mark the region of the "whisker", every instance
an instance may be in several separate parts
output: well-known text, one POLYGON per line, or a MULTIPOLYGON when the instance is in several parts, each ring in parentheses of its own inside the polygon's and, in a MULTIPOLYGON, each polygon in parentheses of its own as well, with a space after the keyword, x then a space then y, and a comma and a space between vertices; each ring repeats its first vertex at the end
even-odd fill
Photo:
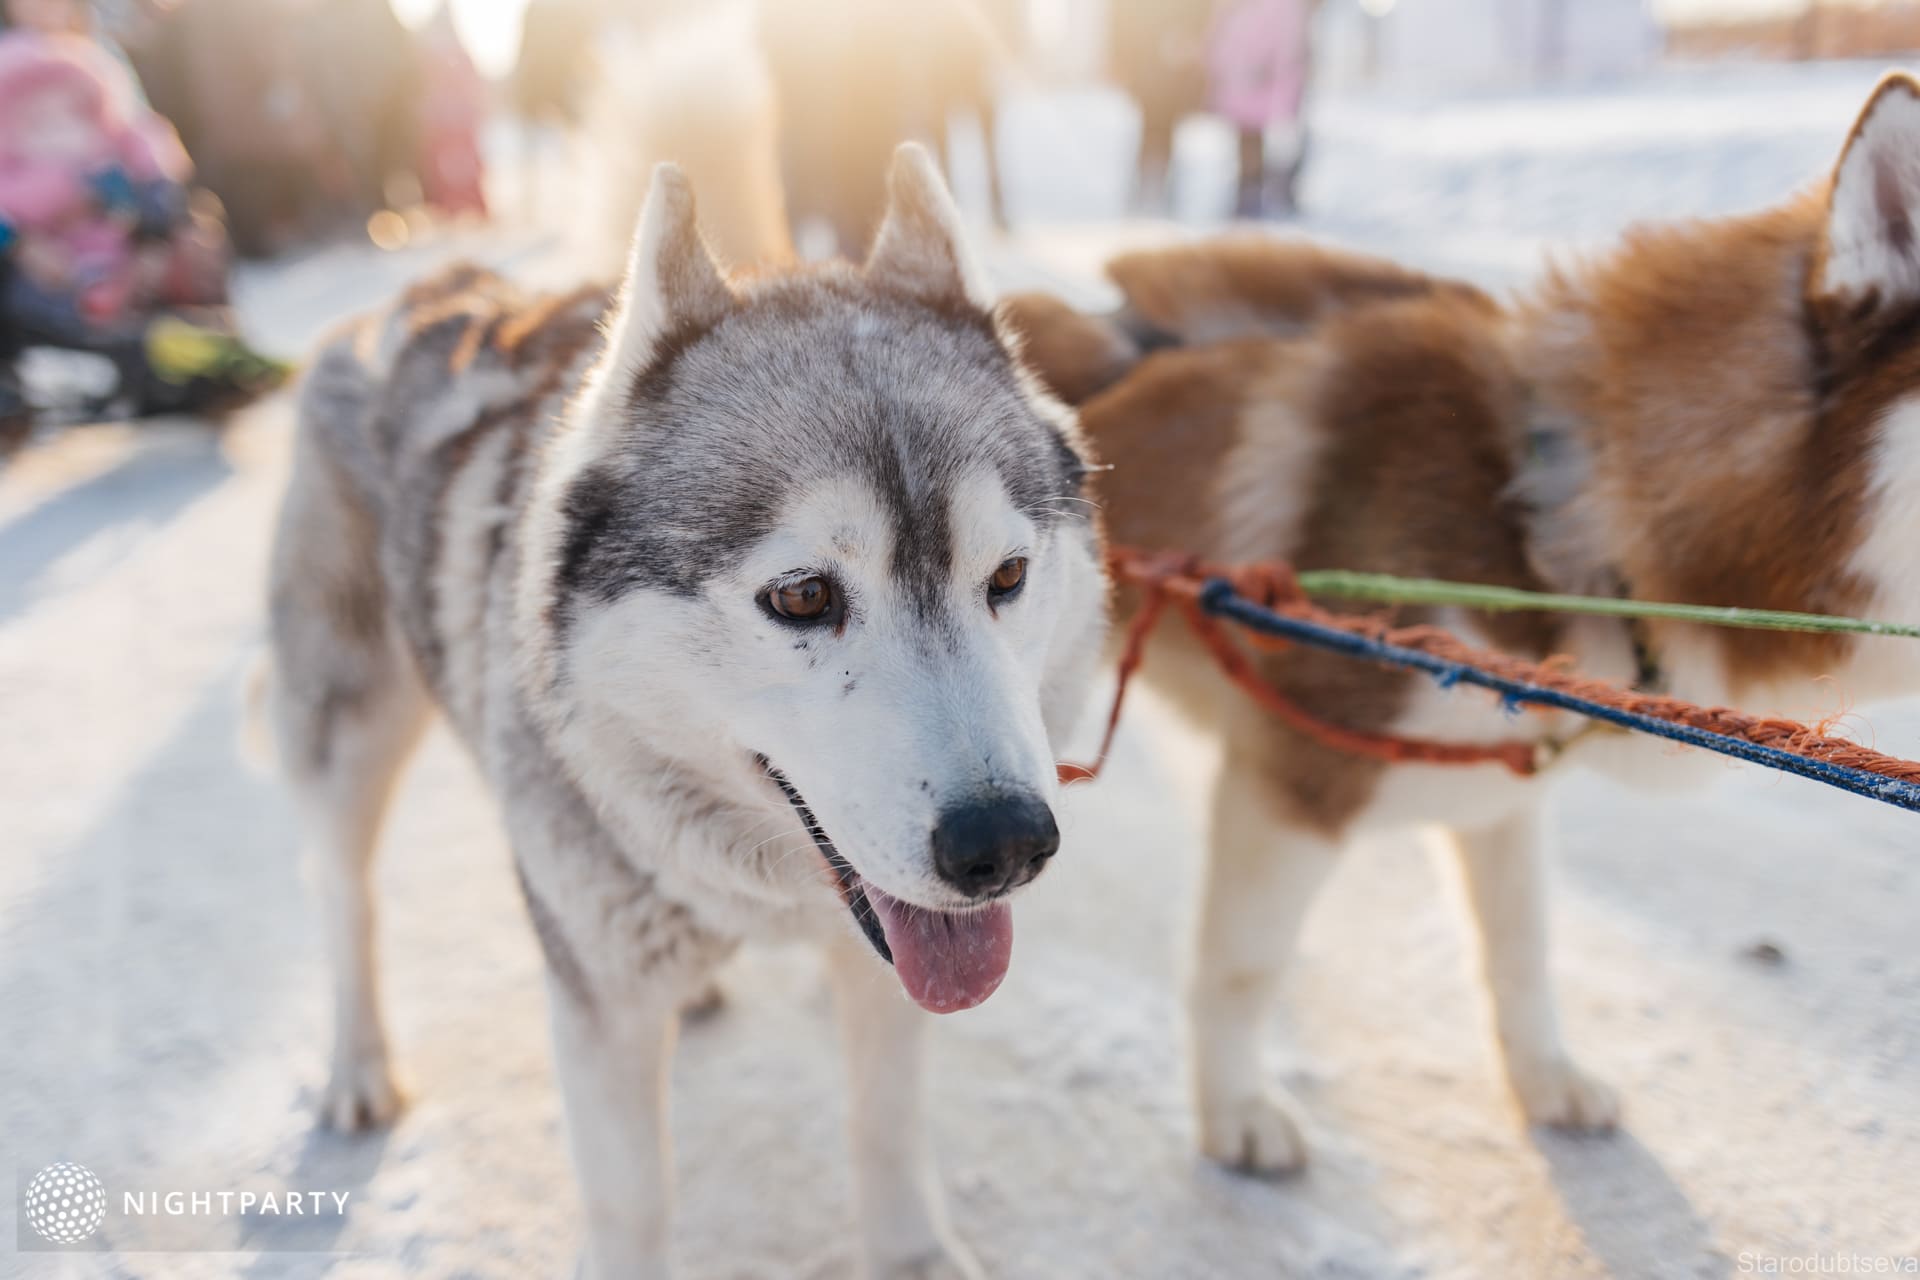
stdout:
MULTIPOLYGON (((798 828, 789 828, 776 833, 754 844, 746 852, 749 857, 768 845, 780 840, 798 837, 804 837, 807 833, 798 828)), ((799 850, 795 849, 782 854, 780 862, 799 850)), ((779 865, 777 860, 772 866, 779 865)))

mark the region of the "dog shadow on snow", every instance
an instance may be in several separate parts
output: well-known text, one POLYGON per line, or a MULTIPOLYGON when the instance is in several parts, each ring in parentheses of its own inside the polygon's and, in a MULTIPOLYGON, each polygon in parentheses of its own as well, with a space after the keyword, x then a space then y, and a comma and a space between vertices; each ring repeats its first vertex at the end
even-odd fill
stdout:
POLYGON ((1607 1136, 1586 1136, 1544 1131, 1535 1134, 1533 1144, 1547 1164, 1548 1175, 1570 1221, 1578 1227, 1585 1245, 1611 1276, 1627 1278, 1678 1276, 1714 1280, 1731 1275, 1728 1257, 1715 1243, 1711 1229, 1654 1154, 1631 1133, 1624 1129, 1607 1136))
MULTIPOLYGON (((282 1181, 288 1188, 321 1188, 348 1196, 350 1205, 359 1203, 383 1165, 394 1131, 391 1127, 350 1135, 340 1134, 316 1125, 308 1132, 298 1155, 282 1181)), ((261 1219, 242 1235, 235 1248, 263 1251, 241 1275, 247 1280, 270 1280, 285 1274, 285 1252, 334 1253, 354 1214, 351 1208, 346 1215, 261 1219)))
POLYGON ((99 575, 142 545, 148 532, 167 523, 229 478, 232 472, 216 429, 198 424, 155 428, 113 466, 60 492, 0 528, 0 562, 8 566, 0 580, 0 623, 28 609, 44 586, 44 576, 71 553, 90 547, 86 572, 99 575))
MULTIPOLYGON (((36 853, 47 872, 11 914, 0 947, 0 1006, 32 1016, 39 1034, 0 1048, 0 1078, 22 1082, 21 1101, 0 1100, 0 1133, 39 1156, 90 1160, 132 1182, 178 1167, 216 1185, 345 1191, 355 1206, 386 1157, 386 1134, 348 1138, 312 1131, 282 1173, 269 1150, 234 1139, 227 1122, 234 1110, 276 1118, 276 1101, 249 1094, 233 1073, 275 1048, 274 1022, 299 977, 306 924, 290 817, 264 780, 247 781, 235 754, 238 679, 247 651, 219 664, 173 726, 119 782, 93 822, 68 842, 36 853), (111 999, 82 988, 89 977, 111 986, 111 999)), ((239 1248, 268 1250, 247 1276, 284 1275, 286 1252, 332 1250, 345 1219, 322 1216, 245 1219, 239 1248)))

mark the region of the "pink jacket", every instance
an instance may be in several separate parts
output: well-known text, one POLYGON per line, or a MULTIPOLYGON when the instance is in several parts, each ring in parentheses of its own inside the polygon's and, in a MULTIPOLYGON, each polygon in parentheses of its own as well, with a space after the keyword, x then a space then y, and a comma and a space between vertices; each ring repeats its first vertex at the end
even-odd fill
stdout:
POLYGON ((94 200, 90 179, 100 171, 117 166, 136 184, 160 180, 184 182, 192 167, 171 125, 140 102, 125 68, 88 39, 12 31, 0 36, 0 218, 24 230, 53 229, 87 214, 94 200), (72 155, 50 156, 28 145, 26 120, 34 103, 47 93, 65 91, 92 128, 85 144, 72 155))
POLYGON ((1208 78, 1213 109, 1241 129, 1259 129, 1292 121, 1300 114, 1308 66, 1308 45, 1312 6, 1308 0, 1227 0, 1218 14, 1209 37, 1208 78))

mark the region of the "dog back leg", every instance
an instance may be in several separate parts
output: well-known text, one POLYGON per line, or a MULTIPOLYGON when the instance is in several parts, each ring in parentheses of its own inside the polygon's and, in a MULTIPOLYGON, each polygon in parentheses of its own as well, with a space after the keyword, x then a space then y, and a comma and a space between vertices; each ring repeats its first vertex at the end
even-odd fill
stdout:
POLYGON ((1618 1118, 1618 1102, 1611 1089, 1590 1077, 1571 1060, 1564 1045, 1549 981, 1545 887, 1536 811, 1530 808, 1489 827, 1454 832, 1465 886, 1481 935, 1485 976, 1492 1000, 1498 1037, 1508 1078, 1530 1121, 1581 1130, 1610 1128, 1618 1118))
POLYGON ((375 912, 371 880, 373 857, 392 786, 426 723, 427 702, 407 656, 395 652, 366 706, 339 709, 325 728, 330 758, 324 766, 293 780, 309 835, 311 873, 321 908, 333 984, 334 1024, 330 1079, 320 1107, 324 1123, 343 1132, 384 1125, 396 1115, 401 1100, 392 1079, 376 966, 375 912))
POLYGON ((1231 750, 1215 786, 1188 1007, 1195 1108, 1201 1149, 1208 1157, 1247 1172, 1273 1177, 1300 1168, 1307 1155, 1292 1101, 1279 1086, 1264 1081, 1260 1054, 1263 1029, 1305 917, 1337 856, 1338 844, 1289 822, 1276 801, 1268 773, 1231 750))
POLYGON ((275 549, 271 602, 272 669, 268 696, 279 761, 299 805, 313 887, 321 904, 334 998, 334 1044, 331 1074, 320 1108, 322 1122, 344 1131, 382 1125, 396 1115, 400 1100, 391 1076, 375 971, 375 922, 370 877, 380 826, 396 777, 419 738, 430 712, 427 695, 389 615, 375 549, 376 533, 365 509, 310 457, 297 466, 275 549))

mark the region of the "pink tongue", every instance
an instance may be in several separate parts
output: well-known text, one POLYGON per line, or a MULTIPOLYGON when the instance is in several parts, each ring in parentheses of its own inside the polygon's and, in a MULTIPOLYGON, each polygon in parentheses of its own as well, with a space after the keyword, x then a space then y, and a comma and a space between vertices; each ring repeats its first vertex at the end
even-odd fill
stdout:
POLYGON ((1009 966, 1012 943, 1011 909, 1002 901, 976 911, 961 913, 935 911, 902 903, 866 884, 864 890, 881 923, 898 977, 909 996, 926 1010, 941 1014, 969 1009, 985 1001, 1000 986, 1009 966))

